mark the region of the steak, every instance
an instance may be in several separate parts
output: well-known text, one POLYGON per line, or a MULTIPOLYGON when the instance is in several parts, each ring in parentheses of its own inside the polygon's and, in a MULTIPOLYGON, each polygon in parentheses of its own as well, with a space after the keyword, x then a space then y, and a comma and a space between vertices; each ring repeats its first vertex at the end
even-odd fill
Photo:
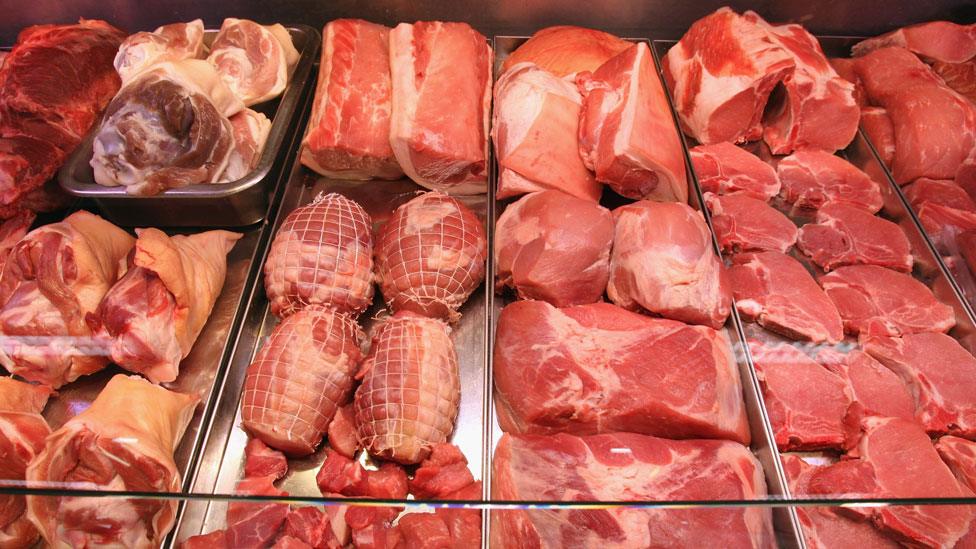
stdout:
POLYGON ((817 211, 816 223, 807 224, 800 228, 797 241, 797 247, 827 272, 842 266, 860 264, 875 265, 910 273, 914 264, 909 242, 901 227, 890 221, 878 217, 859 208, 843 203, 828 203, 817 211))
POLYGON ((817 360, 846 381, 853 395, 859 414, 865 416, 896 417, 912 421, 915 414, 915 401, 908 388, 895 372, 887 368, 863 351, 857 350, 844 354, 831 349, 822 349, 817 356, 817 360))
POLYGON ((751 153, 728 142, 721 142, 710 145, 700 145, 690 149, 690 157, 696 175, 703 192, 726 194, 741 192, 760 200, 766 201, 780 193, 781 184, 774 168, 751 153))
POLYGON ((785 200, 798 208, 818 209, 828 202, 844 202, 872 213, 878 212, 884 204, 879 185, 866 174, 845 160, 828 152, 813 150, 804 150, 793 154, 781 160, 776 168, 782 184, 781 194, 785 200))
POLYGON ((743 193, 738 193, 721 196, 706 192, 704 196, 706 205, 711 213, 712 226, 723 252, 750 252, 773 251, 785 253, 797 242, 797 228, 789 218, 766 203, 743 193))
POLYGON ((942 459, 950 469, 960 484, 972 491, 976 492, 976 442, 953 436, 943 436, 936 441, 935 447, 942 459))

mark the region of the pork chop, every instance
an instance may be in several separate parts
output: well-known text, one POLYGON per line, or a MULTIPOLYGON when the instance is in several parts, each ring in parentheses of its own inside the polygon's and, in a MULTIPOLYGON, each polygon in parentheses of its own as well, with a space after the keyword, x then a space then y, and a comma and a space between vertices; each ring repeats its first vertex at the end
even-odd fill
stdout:
POLYGON ((942 459, 950 469, 960 484, 971 491, 976 492, 976 442, 954 436, 943 436, 936 441, 935 447, 942 459))
POLYGON ((884 366, 865 352, 857 350, 844 354, 830 348, 819 351, 817 361, 843 378, 851 390, 858 413, 862 416, 895 417, 912 420, 915 413, 915 401, 908 388, 897 374, 884 366))
POLYGON ((828 152, 813 150, 802 150, 782 159, 777 166, 777 172, 782 184, 781 196, 788 202, 799 208, 817 209, 829 202, 844 202, 863 209, 871 213, 876 213, 882 208, 883 200, 879 185, 865 173, 845 160, 828 152))
POLYGON ((816 223, 808 223, 799 229, 797 247, 827 272, 842 266, 860 264, 875 265, 910 273, 914 262, 908 238, 897 224, 871 214, 859 208, 843 203, 829 203, 817 210, 816 223))
POLYGON ((706 205, 711 213, 712 226, 723 252, 777 251, 785 253, 796 243, 797 229, 791 220, 765 202, 740 193, 721 196, 706 192, 704 196, 706 205))
POLYGON ((742 192, 757 199, 767 201, 779 193, 781 187, 779 179, 774 168, 751 153, 729 142, 721 142, 710 145, 699 145, 689 151, 692 164, 700 185, 703 191, 719 194, 727 194, 742 192))

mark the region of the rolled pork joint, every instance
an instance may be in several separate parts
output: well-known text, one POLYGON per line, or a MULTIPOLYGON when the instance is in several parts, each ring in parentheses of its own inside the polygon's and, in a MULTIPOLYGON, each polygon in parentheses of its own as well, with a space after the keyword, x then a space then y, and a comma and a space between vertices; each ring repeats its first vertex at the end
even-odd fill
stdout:
POLYGON ((336 193, 317 196, 312 203, 295 209, 285 219, 272 242, 264 268, 264 283, 272 312, 281 319, 309 305, 324 305, 356 317, 371 305, 373 294, 373 258, 372 221, 361 205, 336 193))
POLYGON ((429 455, 433 446, 445 442, 453 431, 460 400, 460 386, 457 356, 446 324, 439 320, 422 317, 410 312, 401 312, 386 320, 374 335, 370 351, 357 377, 363 380, 355 395, 354 407, 358 436, 364 447, 374 456, 406 464, 420 463, 429 455))
POLYGON ((287 85, 291 70, 300 57, 295 48, 288 30, 280 24, 262 25, 249 20, 228 18, 223 21, 220 30, 214 40, 207 60, 214 65, 221 78, 236 96, 249 106, 273 99, 281 94, 287 85))
POLYGON ((125 258, 136 242, 128 233, 97 216, 85 211, 78 211, 61 222, 41 227, 29 233, 12 249, 0 278, 0 331, 3 336, 0 346, 0 361, 7 370, 28 380, 57 388, 80 377, 102 369, 107 363, 107 351, 92 338, 92 332, 85 320, 87 314, 93 313, 125 267, 125 258))
POLYGON ((234 145, 231 151, 227 166, 219 182, 229 182, 238 180, 244 177, 256 167, 266 144, 271 128, 271 121, 263 114, 248 108, 229 118, 233 131, 234 145))
POLYGON ((107 293, 95 313, 86 319, 98 339, 105 339, 113 362, 128 371, 140 374, 155 383, 172 382, 178 377, 180 361, 187 356, 205 324, 222 289, 227 269, 227 255, 242 234, 225 231, 211 231, 187 236, 179 235, 170 237, 157 228, 137 230, 138 236, 126 273, 107 293))
POLYGON ((601 65, 614 56, 629 48, 633 44, 614 35, 597 30, 573 26, 554 26, 539 30, 506 58, 502 66, 503 74, 518 64, 528 62, 560 78, 584 71, 594 71, 601 65))
POLYGON ((390 141, 395 156, 406 175, 421 186, 455 195, 481 194, 487 192, 488 127, 491 98, 491 70, 493 53, 485 37, 464 23, 440 22, 420 22, 413 24, 401 23, 390 34, 390 59, 392 83, 392 105, 390 141))
MULTIPOLYGON (((119 374, 111 379, 88 409, 73 417, 46 439, 44 447, 27 469, 27 486, 35 488, 70 487, 122 491, 178 492, 182 482, 173 455, 199 401, 198 396, 172 392, 138 377, 119 374)), ((176 500, 148 499, 135 500, 122 498, 27 496, 28 515, 48 545, 54 547, 107 545, 129 547, 158 547, 174 525, 178 505, 176 500)))
POLYGON ((435 191, 421 194, 397 208, 393 215, 381 229, 377 239, 375 260, 376 278, 386 302, 393 311, 409 311, 454 322, 460 318, 459 309, 484 279, 486 270, 487 238, 483 223, 473 211, 453 197, 435 191))
POLYGON ((308 132, 303 140, 301 163, 324 176, 346 179, 397 179, 404 176, 390 146, 391 85, 389 50, 390 28, 361 20, 342 19, 332 21, 325 26, 319 76, 308 132))
POLYGON ((175 23, 161 26, 152 32, 139 32, 131 35, 123 41, 115 58, 114 65, 124 85, 136 75, 158 63, 166 61, 177 61, 185 59, 201 59, 205 57, 206 49, 204 42, 204 24, 200 18, 186 23, 175 23))
MULTIPOLYGON (((0 478, 3 482, 24 481, 27 467, 32 459, 43 450, 45 440, 51 430, 41 414, 51 393, 49 388, 17 381, 10 377, 1 377, 0 382, 0 452, 5 456, 0 466, 0 478)), ((33 547, 40 534, 26 516, 26 501, 24 496, 7 494, 0 497, 0 547, 33 547)))
POLYGON ((320 443, 339 407, 351 396, 355 376, 362 358, 360 346, 365 335, 353 319, 330 308, 310 306, 288 317, 276 327, 249 367, 246 375, 241 406, 242 421, 246 430, 269 446, 293 456, 310 455, 320 443))
POLYGON ((239 113, 245 107, 224 84, 211 65, 202 59, 161 63, 142 73, 123 88, 106 109, 103 121, 94 138, 92 165, 96 183, 107 186, 125 186, 127 193, 137 195, 153 195, 170 188, 217 181, 227 168, 235 146, 234 128, 228 117, 239 113))

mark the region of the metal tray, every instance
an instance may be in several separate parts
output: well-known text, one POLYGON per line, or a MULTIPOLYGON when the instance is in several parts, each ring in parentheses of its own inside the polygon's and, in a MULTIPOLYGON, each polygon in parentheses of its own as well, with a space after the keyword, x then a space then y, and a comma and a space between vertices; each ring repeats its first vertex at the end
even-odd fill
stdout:
MULTIPOLYGON (((297 126, 296 106, 300 104, 319 50, 321 37, 318 31, 306 25, 294 25, 287 28, 300 56, 281 97, 254 106, 256 110, 266 115, 272 122, 269 136, 257 166, 247 176, 234 182, 192 185, 167 190, 157 195, 145 197, 126 194, 125 187, 109 187, 96 184, 90 163, 95 129, 91 131, 82 143, 72 154, 59 173, 60 185, 71 195, 93 199, 107 219, 124 226, 221 227, 237 227, 251 225, 265 219, 270 202, 271 188, 268 182, 276 180, 275 176, 286 164, 283 160, 287 152, 282 147, 297 126)), ((211 42, 218 31, 207 30, 204 41, 211 42)))

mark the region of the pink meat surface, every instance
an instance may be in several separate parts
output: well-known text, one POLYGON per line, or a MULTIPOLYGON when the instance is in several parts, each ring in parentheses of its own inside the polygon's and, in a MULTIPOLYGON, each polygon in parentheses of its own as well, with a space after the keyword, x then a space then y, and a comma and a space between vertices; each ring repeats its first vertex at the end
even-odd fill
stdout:
POLYGON ((885 108, 865 106, 861 110, 861 126, 868 139, 872 144, 886 166, 891 167, 895 157, 896 145, 894 127, 890 118, 885 108))
POLYGON ((883 200, 879 185, 866 174, 845 160, 828 152, 813 150, 803 150, 795 153, 781 160, 778 165, 777 171, 782 184, 781 194, 786 201, 799 208, 817 209, 829 202, 844 202, 863 209, 871 213, 876 213, 882 208, 883 200))
POLYGON ((269 447, 258 438, 250 438, 245 448, 244 478, 271 477, 275 480, 282 478, 288 471, 287 459, 284 454, 269 447))
POLYGON ((766 201, 780 193, 781 184, 774 168, 751 153, 729 142, 721 142, 710 145, 700 145, 690 149, 690 157, 696 175, 703 191, 724 195, 741 192, 758 199, 766 201))
POLYGON ((931 65, 934 72, 942 78, 945 84, 974 103, 976 103, 976 57, 961 63, 947 63, 936 61, 931 65))
POLYGON ((931 21, 901 28, 882 35, 859 42, 852 47, 853 56, 862 56, 881 48, 894 46, 908 49, 926 60, 934 60, 951 63, 961 63, 976 56, 976 25, 962 25, 946 21, 931 21))
POLYGON ((797 247, 827 272, 845 265, 865 264, 875 265, 905 272, 912 272, 913 259, 909 242, 903 231, 897 224, 871 214, 859 208, 843 203, 829 203, 817 210, 816 223, 807 224, 800 228, 797 243, 797 247))
POLYGON ((950 469, 960 484, 972 491, 976 492, 976 442, 954 436, 944 436, 936 440, 935 447, 942 459, 950 469))
POLYGON ((822 349, 817 356, 817 360, 846 381, 852 392, 859 414, 866 416, 896 417, 912 421, 915 414, 915 401, 907 386, 895 372, 887 368, 863 351, 857 350, 844 354, 831 349, 822 349))
POLYGON ((776 251, 785 253, 796 243, 798 230, 790 219, 765 202, 743 193, 724 195, 717 195, 706 192, 704 196, 706 205, 711 213, 712 226, 723 252, 747 252, 776 251))
POLYGON ((854 84, 854 98, 857 104, 861 108, 862 116, 867 104, 862 82, 855 69, 853 60, 848 58, 829 58, 828 61, 833 69, 837 72, 840 77, 854 84))

